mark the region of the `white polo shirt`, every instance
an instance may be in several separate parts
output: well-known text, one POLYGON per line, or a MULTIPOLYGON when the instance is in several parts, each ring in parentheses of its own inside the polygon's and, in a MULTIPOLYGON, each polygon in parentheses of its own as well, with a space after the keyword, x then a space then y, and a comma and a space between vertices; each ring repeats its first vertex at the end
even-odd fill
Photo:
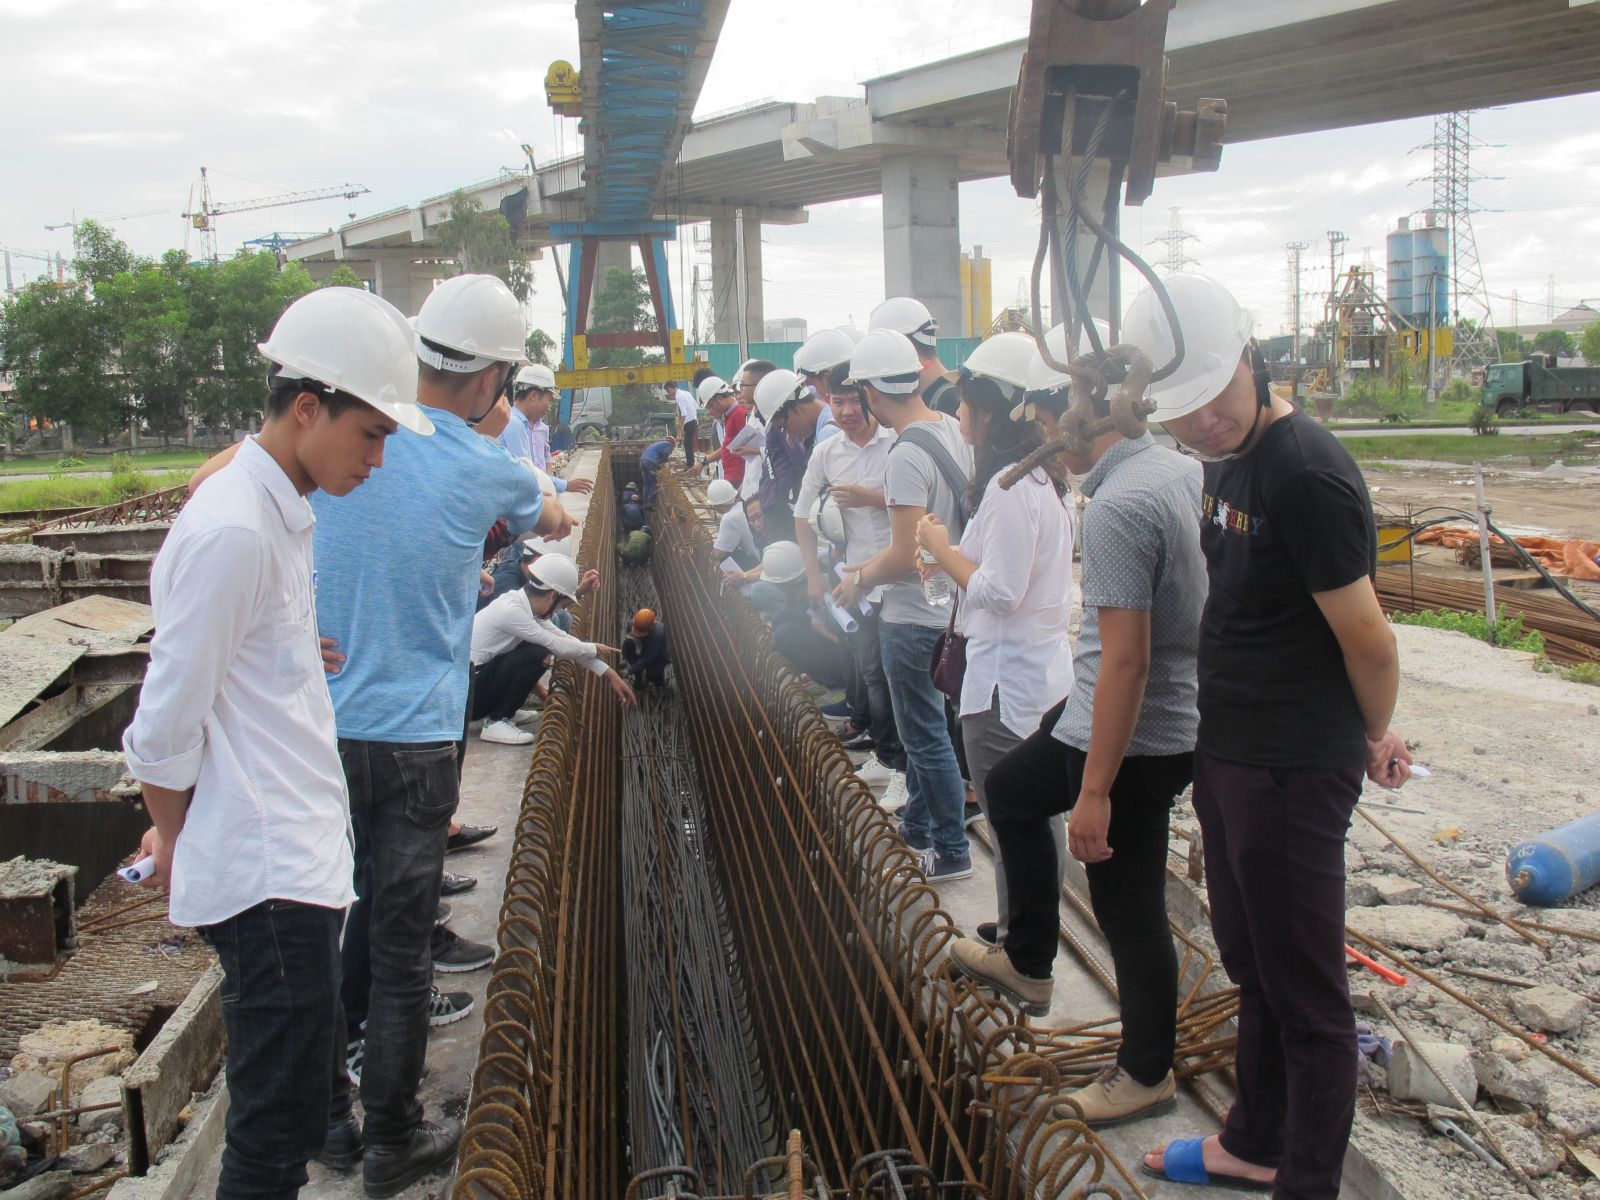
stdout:
MULTIPOLYGON (((896 438, 895 431, 879 423, 872 439, 860 447, 844 432, 816 442, 801 483, 795 506, 796 515, 809 519, 818 501, 829 487, 840 485, 858 485, 879 490, 884 489, 889 450, 896 438)), ((887 547, 891 539, 890 517, 886 509, 840 506, 846 534, 846 562, 863 563, 887 547)))
POLYGON ((696 421, 698 417, 698 404, 693 394, 686 388, 679 387, 674 389, 674 401, 680 418, 686 423, 696 421))
POLYGON ((139 781, 193 794, 184 827, 174 846, 169 919, 180 927, 216 924, 271 898, 342 909, 354 900, 346 783, 337 749, 334 716, 319 650, 312 565, 312 510, 271 456, 252 437, 243 443, 234 461, 204 483, 176 520, 151 570, 151 594, 156 624, 140 704, 122 740, 130 771, 139 781))
POLYGON ((525 589, 519 587, 498 597, 474 616, 470 656, 472 665, 480 666, 510 649, 519 641, 533 643, 547 650, 555 657, 578 662, 597 675, 605 674, 609 666, 600 658, 596 643, 584 642, 559 629, 547 620, 534 615, 525 589))
POLYGON ((713 542, 713 548, 724 556, 730 556, 742 551, 752 566, 760 559, 760 553, 754 533, 742 505, 736 504, 720 517, 717 534, 713 542))

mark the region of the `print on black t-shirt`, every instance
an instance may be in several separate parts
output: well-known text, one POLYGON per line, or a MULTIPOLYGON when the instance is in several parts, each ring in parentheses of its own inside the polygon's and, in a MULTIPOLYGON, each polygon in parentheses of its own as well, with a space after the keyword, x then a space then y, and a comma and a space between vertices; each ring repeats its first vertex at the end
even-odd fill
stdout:
POLYGON ((1206 465, 1201 540, 1208 567, 1209 594, 1202 622, 1198 665, 1199 747, 1219 758, 1261 766, 1326 768, 1365 761, 1364 726, 1337 641, 1313 598, 1313 593, 1331 591, 1373 574, 1376 567, 1376 534, 1369 493, 1359 469, 1339 441, 1309 418, 1298 413, 1272 423, 1253 452, 1241 459, 1206 465))

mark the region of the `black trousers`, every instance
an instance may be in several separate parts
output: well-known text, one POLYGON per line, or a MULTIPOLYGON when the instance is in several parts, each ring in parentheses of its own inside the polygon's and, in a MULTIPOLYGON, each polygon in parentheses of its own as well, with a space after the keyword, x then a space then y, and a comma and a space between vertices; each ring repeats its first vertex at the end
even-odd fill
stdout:
POLYGON ((221 1008, 227 1036, 226 1077, 231 1098, 217 1195, 225 1200, 291 1200, 308 1180, 306 1165, 325 1145, 331 1100, 330 1063, 343 1067, 343 1040, 338 1038, 339 938, 344 911, 294 901, 267 900, 203 930, 222 967, 221 1008))
MULTIPOLYGON (((1152 1087, 1171 1071, 1175 1046, 1178 965, 1167 917, 1165 879, 1171 804, 1191 780, 1193 755, 1126 757, 1111 787, 1110 860, 1086 866, 1092 909, 1110 947, 1120 996, 1123 1037, 1118 1062, 1136 1081, 1152 1087)), ((1041 728, 994 766, 985 779, 990 821, 998 840, 1007 879, 1009 923, 1004 945, 1017 970, 1036 977, 1048 975, 1058 945, 1060 895, 1057 889, 1057 850, 1049 819, 1074 807, 1082 782, 1087 753, 1056 740, 1051 733, 1062 709, 1059 705, 1044 717, 1041 728)))
POLYGON ((695 465, 695 449, 698 427, 698 420, 683 421, 682 434, 682 440, 686 467, 691 468, 695 465))
POLYGON ((509 649, 486 662, 472 668, 469 720, 508 720, 514 717, 546 669, 548 658, 547 650, 530 642, 519 641, 509 649))
POLYGON ((1194 805, 1201 824, 1213 930, 1227 975, 1240 987, 1236 1099, 1220 1136, 1225 1149, 1246 1161, 1278 1168, 1274 1196, 1286 1200, 1333 1200, 1339 1193, 1343 1160, 1353 1120, 1357 1073, 1355 1026, 1345 964, 1345 843, 1350 820, 1361 790, 1362 768, 1305 770, 1258 767, 1224 761, 1196 751, 1194 805))

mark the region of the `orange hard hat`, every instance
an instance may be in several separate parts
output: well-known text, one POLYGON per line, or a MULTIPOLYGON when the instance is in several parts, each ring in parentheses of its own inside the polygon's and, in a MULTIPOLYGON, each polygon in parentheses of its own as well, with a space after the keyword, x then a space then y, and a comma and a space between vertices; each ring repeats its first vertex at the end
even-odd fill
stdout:
POLYGON ((634 616, 632 622, 632 630, 638 634, 648 634, 653 628, 656 621, 656 614, 652 609, 642 608, 634 616))

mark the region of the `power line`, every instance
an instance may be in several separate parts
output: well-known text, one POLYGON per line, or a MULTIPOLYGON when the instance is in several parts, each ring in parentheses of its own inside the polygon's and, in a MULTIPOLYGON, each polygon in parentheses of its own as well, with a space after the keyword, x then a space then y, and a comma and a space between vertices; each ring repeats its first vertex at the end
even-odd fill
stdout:
POLYGON ((1442 113, 1435 117, 1434 138, 1426 147, 1432 151, 1432 166, 1433 206, 1438 218, 1446 222, 1450 233, 1452 302, 1454 331, 1454 360, 1458 373, 1468 373, 1498 360, 1498 343, 1473 226, 1472 182, 1484 178, 1471 168, 1471 151, 1477 143, 1471 133, 1471 112, 1442 113))
POLYGON ((1168 275, 1182 273, 1187 266, 1198 266, 1198 261, 1188 254, 1186 248, 1186 242, 1198 240, 1197 235, 1188 232, 1183 228, 1180 208, 1174 207, 1169 210, 1169 225, 1166 231, 1151 240, 1152 244, 1163 243, 1166 247, 1165 270, 1168 275))

